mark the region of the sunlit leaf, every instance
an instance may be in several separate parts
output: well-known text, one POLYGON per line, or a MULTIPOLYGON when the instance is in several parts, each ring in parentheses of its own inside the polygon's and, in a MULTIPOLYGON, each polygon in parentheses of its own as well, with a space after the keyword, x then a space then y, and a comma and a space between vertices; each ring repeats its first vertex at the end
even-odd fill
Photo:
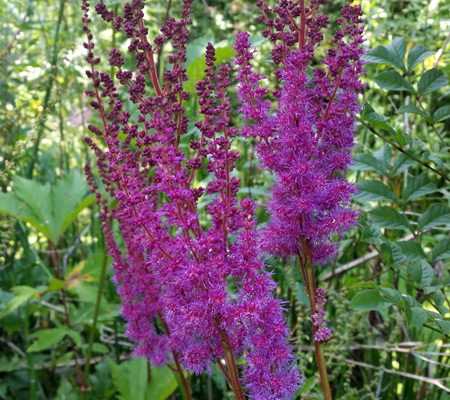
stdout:
POLYGON ((440 226, 450 226, 450 209, 442 204, 432 204, 421 216, 418 221, 418 228, 423 231, 429 230, 435 227, 440 226))
POLYGON ((434 68, 425 72, 421 77, 418 84, 418 93, 423 96, 433 92, 440 89, 448 84, 447 77, 439 70, 434 68))
POLYGON ((407 64, 408 70, 412 70, 419 64, 428 58, 433 55, 433 52, 429 51, 424 47, 419 45, 414 47, 410 50, 409 50, 407 58, 407 64))

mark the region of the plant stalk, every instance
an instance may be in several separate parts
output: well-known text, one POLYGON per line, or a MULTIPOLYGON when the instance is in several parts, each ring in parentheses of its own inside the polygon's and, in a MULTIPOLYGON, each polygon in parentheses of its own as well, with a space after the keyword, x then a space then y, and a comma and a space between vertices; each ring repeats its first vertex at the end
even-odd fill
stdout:
POLYGON ((85 376, 88 376, 89 372, 90 362, 92 353, 92 349, 98 318, 100 312, 101 300, 103 293, 105 285, 106 278, 107 260, 106 249, 104 249, 99 280, 99 284, 94 311, 93 320, 90 330, 88 347, 86 353, 85 376))
MULTIPOLYGON (((312 316, 316 310, 316 305, 315 294, 316 288, 315 279, 312 262, 311 250, 306 240, 302 240, 302 254, 299 254, 299 262, 301 271, 305 284, 310 302, 311 314, 311 322, 312 320, 312 316)), ((333 399, 329 381, 325 357, 322 351, 321 343, 314 340, 315 327, 313 323, 312 327, 313 331, 313 338, 315 353, 315 357, 319 373, 320 383, 325 400, 331 400, 333 399)))
POLYGON ((37 136, 32 151, 31 159, 27 169, 26 175, 30 180, 33 176, 34 169, 37 161, 40 144, 44 133, 47 116, 50 105, 50 100, 53 86, 56 79, 59 48, 59 39, 62 22, 64 14, 64 9, 66 0, 60 0, 59 4, 58 17, 54 35, 54 39, 52 51, 52 57, 50 65, 49 76, 46 87, 44 98, 42 111, 37 124, 37 136))
POLYGON ((223 330, 220 330, 221 339, 228 373, 224 372, 225 376, 228 380, 232 390, 235 395, 237 400, 246 400, 239 380, 239 374, 238 370, 232 350, 230 345, 229 340, 226 334, 223 330))
POLYGON ((173 351, 173 356, 175 365, 175 369, 177 380, 181 389, 183 397, 184 400, 192 400, 192 396, 191 389, 190 385, 184 374, 178 358, 178 355, 174 352, 173 351))
MULTIPOLYGON (((189 382, 184 375, 183 370, 179 361, 178 354, 174 351, 172 351, 172 355, 175 363, 175 367, 171 367, 172 371, 175 373, 177 381, 181 389, 184 400, 192 400, 192 392, 191 387, 189 382)), ((169 335, 170 331, 165 321, 161 315, 158 315, 159 319, 163 327, 166 334, 169 335)))

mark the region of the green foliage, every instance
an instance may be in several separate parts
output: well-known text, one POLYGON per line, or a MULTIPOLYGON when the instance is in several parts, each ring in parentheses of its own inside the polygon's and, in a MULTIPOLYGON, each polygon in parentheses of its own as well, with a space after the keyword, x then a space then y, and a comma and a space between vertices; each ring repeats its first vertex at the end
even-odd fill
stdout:
POLYGON ((6 214, 25 222, 29 223, 38 231, 48 238, 52 243, 56 244, 64 232, 75 220, 80 212, 94 203, 94 195, 86 195, 88 190, 86 182, 83 176, 77 170, 69 173, 62 179, 57 181, 54 185, 46 184, 41 184, 38 182, 16 176, 13 180, 13 190, 8 193, 0 193, 0 213, 6 214))
POLYGON ((177 382, 172 372, 166 367, 153 367, 148 371, 147 363, 145 359, 138 358, 119 364, 111 362, 111 367, 113 383, 119 392, 121 400, 166 400, 175 390, 177 386, 177 382))
POLYGON ((69 329, 65 327, 58 328, 40 330, 29 337, 36 339, 32 345, 26 350, 29 352, 38 352, 50 349, 56 346, 66 336, 70 336, 77 346, 81 346, 81 338, 78 332, 69 329))

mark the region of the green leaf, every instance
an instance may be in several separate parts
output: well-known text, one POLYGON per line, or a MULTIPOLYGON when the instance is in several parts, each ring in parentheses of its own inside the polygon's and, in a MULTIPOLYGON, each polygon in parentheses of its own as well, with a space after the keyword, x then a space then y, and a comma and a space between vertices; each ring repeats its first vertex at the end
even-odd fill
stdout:
POLYGON ((365 113, 361 115, 362 118, 369 123, 372 127, 377 128, 392 134, 394 135, 397 133, 394 128, 391 127, 387 119, 383 116, 375 112, 368 112, 370 113, 365 113))
POLYGON ((393 243, 392 247, 394 260, 396 263, 400 263, 408 261, 416 261, 422 259, 426 259, 426 256, 421 246, 417 241, 413 240, 409 240, 407 241, 401 241, 393 243))
POLYGON ((309 300, 303 283, 297 282, 296 283, 296 289, 295 291, 296 299, 299 303, 300 304, 307 306, 309 306, 309 300))
POLYGON ((425 174, 417 176, 408 178, 406 187, 403 192, 402 196, 405 201, 411 201, 416 200, 428 194, 438 191, 437 187, 434 183, 430 182, 425 174))
POLYGON ((408 171, 408 169, 412 166, 416 165, 414 161, 409 158, 409 157, 402 153, 400 153, 396 158, 394 161, 394 164, 391 172, 392 176, 397 176, 402 173, 408 171))
POLYGON ((14 186, 14 195, 21 201, 26 204, 32 215, 43 229, 40 231, 46 236, 51 235, 50 226, 53 221, 50 197, 50 184, 45 184, 43 185, 36 181, 27 179, 17 176, 13 178, 14 186))
POLYGON ((428 321, 429 317, 429 316, 428 312, 421 307, 412 307, 409 311, 409 317, 408 319, 410 324, 412 328, 419 329, 428 321))
POLYGON ((37 296, 39 292, 37 289, 27 286, 17 286, 12 288, 12 291, 14 295, 4 306, 0 311, 0 319, 11 313, 26 303, 33 298, 37 296))
POLYGON ((142 358, 137 358, 118 364, 111 362, 112 382, 120 394, 120 400, 146 400, 147 382, 148 377, 147 366, 148 364, 146 360, 142 358))
POLYGON ((55 400, 79 400, 79 396, 77 395, 77 391, 71 384, 67 379, 62 379, 59 386, 57 391, 55 400))
POLYGON ((378 290, 379 289, 366 289, 359 292, 352 298, 351 303, 352 308, 359 311, 380 310, 386 307, 386 303, 385 301, 378 290))
POLYGON ((357 185, 359 192, 354 198, 359 202, 364 203, 370 201, 387 200, 396 202, 397 198, 390 188, 383 183, 379 181, 369 180, 364 181, 360 181, 357 185))
POLYGON ((396 38, 390 45, 386 46, 379 46, 373 50, 372 50, 364 57, 365 63, 382 64, 388 64, 401 70, 405 70, 404 59, 406 49, 406 45, 404 39, 400 38, 396 38))
POLYGON ((384 163, 379 160, 370 154, 356 154, 353 159, 352 169, 362 171, 374 171, 382 175, 387 173, 384 163))
POLYGON ((375 82, 383 89, 390 91, 404 91, 413 92, 414 90, 411 84, 407 81, 396 71, 392 70, 388 70, 381 73, 374 78, 375 82))
POLYGON ((422 231, 426 231, 431 229, 437 226, 450 226, 450 209, 446 206, 439 204, 432 204, 421 216, 418 221, 418 229, 422 231))
POLYGON ((55 236, 59 237, 75 220, 80 212, 91 205, 95 202, 95 196, 93 195, 86 196, 88 188, 85 178, 77 171, 73 171, 65 176, 52 187, 51 194, 52 208, 54 220, 56 223, 54 229, 55 236))
POLYGON ((401 113, 406 113, 417 114, 421 115, 425 117, 426 116, 424 112, 415 105, 411 103, 400 107, 398 111, 401 113))
POLYGON ((433 120, 436 122, 441 122, 446 120, 450 118, 450 105, 446 105, 439 108, 434 112, 433 116, 433 120))
POLYGON ((48 227, 40 221, 26 203, 16 197, 14 193, 8 192, 10 193, 0 193, 0 214, 7 215, 28 223, 45 236, 48 237, 49 233, 48 227))
POLYGON ((148 370, 148 362, 142 358, 137 358, 118 364, 111 362, 111 368, 113 383, 119 392, 121 400, 165 400, 170 397, 177 387, 177 382, 173 373, 168 367, 151 367, 150 375, 148 370), (148 384, 149 375, 151 378, 148 384))
POLYGON ((46 350, 57 345, 68 333, 68 329, 64 327, 56 328, 41 330, 31 335, 33 337, 37 339, 27 350, 29 352, 37 352, 41 351, 46 350))
POLYGON ((12 192, 0 194, 0 213, 12 216, 22 221, 29 223, 52 242, 56 244, 61 236, 70 224, 74 222, 79 213, 85 208, 91 205, 95 200, 94 195, 86 196, 88 189, 86 181, 79 171, 74 170, 69 173, 63 178, 57 181, 54 185, 42 184, 36 181, 23 178, 16 176, 13 180, 13 188, 12 192))
POLYGON ((101 354, 105 354, 109 352, 109 348, 103 344, 101 343, 93 343, 92 348, 92 352, 101 354))
POLYGON ((435 91, 447 85, 448 81, 446 76, 442 72, 437 69, 433 68, 425 72, 421 77, 418 84, 418 92, 420 96, 426 95, 435 91))
POLYGON ((174 375, 171 370, 167 367, 152 367, 151 372, 151 380, 147 390, 147 400, 165 400, 169 398, 176 389, 178 385, 174 375))
POLYGON ((415 67, 426 59, 433 55, 433 52, 429 51, 424 47, 419 45, 412 48, 409 52, 407 58, 407 62, 408 70, 412 71, 415 67))
POLYGON ((390 288, 380 288, 380 293, 383 298, 386 302, 391 303, 396 305, 400 303, 402 299, 402 294, 397 290, 390 288))
POLYGON ((432 251, 431 254, 431 258, 432 262, 434 262, 445 259, 449 257, 450 257, 450 239, 447 238, 440 241, 434 246, 432 251))
POLYGON ((370 212, 370 217, 373 222, 377 225, 383 228, 398 230, 410 230, 411 228, 407 218, 394 209, 389 207, 383 206, 384 207, 379 207, 370 212))
POLYGON ((446 320, 437 319, 436 321, 442 332, 446 335, 450 335, 450 321, 446 320))
POLYGON ((433 278, 435 277, 435 273, 433 269, 429 263, 425 260, 419 263, 421 272, 420 281, 420 287, 423 288, 428 287, 432 285, 433 278))

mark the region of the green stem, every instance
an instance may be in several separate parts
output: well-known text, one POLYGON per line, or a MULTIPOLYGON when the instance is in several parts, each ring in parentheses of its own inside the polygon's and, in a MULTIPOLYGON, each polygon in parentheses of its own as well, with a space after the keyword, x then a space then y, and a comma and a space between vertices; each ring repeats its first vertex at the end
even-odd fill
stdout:
POLYGON ((445 173, 440 171, 433 167, 428 163, 419 159, 419 158, 414 155, 394 142, 392 141, 382 134, 378 132, 360 119, 359 120, 360 123, 371 132, 395 148, 409 158, 413 160, 421 165, 437 174, 446 181, 450 182, 450 177, 445 174, 445 173))
MULTIPOLYGON (((311 251, 308 243, 304 240, 302 243, 302 248, 303 254, 299 255, 299 261, 302 275, 305 282, 305 286, 307 290, 311 308, 311 318, 316 309, 315 290, 316 292, 315 278, 313 268, 311 251)), ((324 357, 321 344, 313 339, 315 352, 315 357, 319 373, 321 387, 323 394, 325 400, 333 400, 329 381, 325 357, 324 357)), ((314 325, 313 327, 313 336, 314 334, 314 325)))
POLYGON ((48 112, 53 85, 56 79, 58 55, 59 49, 59 38, 64 12, 64 8, 66 0, 60 0, 59 5, 57 24, 55 29, 51 61, 50 66, 50 74, 45 93, 42 112, 38 121, 37 128, 37 137, 33 147, 31 159, 26 175, 28 178, 32 178, 35 165, 37 161, 40 143, 42 139, 48 112))
POLYGON ((89 341, 87 350, 86 355, 85 372, 85 376, 88 376, 90 366, 90 362, 92 354, 92 348, 94 340, 99 313, 100 311, 101 301, 106 280, 107 260, 106 250, 104 250, 99 280, 99 284, 94 311, 93 321, 91 327, 89 337, 89 341))

